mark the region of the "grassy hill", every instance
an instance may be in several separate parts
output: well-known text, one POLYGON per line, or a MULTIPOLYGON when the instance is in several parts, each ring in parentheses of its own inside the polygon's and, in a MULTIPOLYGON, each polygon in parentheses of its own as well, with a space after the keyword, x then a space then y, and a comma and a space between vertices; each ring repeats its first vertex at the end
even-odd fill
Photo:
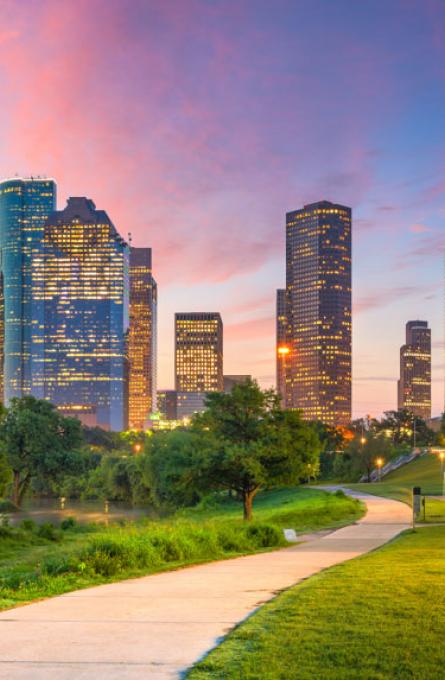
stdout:
MULTIPOLYGON (((423 494, 435 496, 440 495, 442 491, 441 478, 441 462, 435 454, 426 454, 384 477, 381 483, 348 484, 349 488, 402 501, 411 505, 412 490, 413 486, 420 486, 423 494)), ((445 501, 426 498, 426 521, 432 521, 445 520, 445 501)))

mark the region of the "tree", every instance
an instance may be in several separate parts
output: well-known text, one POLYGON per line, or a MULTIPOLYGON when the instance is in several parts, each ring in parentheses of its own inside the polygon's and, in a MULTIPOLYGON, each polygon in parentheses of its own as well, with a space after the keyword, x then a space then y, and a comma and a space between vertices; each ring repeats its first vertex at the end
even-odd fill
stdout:
POLYGON ((426 424, 424 420, 405 409, 395 411, 389 411, 385 412, 384 417, 381 421, 375 421, 376 432, 386 432, 392 443, 396 446, 405 444, 413 447, 414 442, 424 445, 431 444, 434 440, 434 433, 426 424))
POLYGON ((202 437, 198 432, 186 431, 178 429, 169 432, 157 432, 146 441, 146 453, 141 457, 142 463, 142 480, 150 491, 152 501, 158 506, 176 507, 193 505, 200 500, 201 494, 206 490, 199 477, 203 464, 211 450, 213 444, 207 430, 202 437))
POLYGON ((77 419, 65 417, 56 411, 52 403, 29 396, 12 399, 10 406, 0 424, 0 438, 13 474, 13 486, 12 501, 20 508, 24 496, 34 478, 41 476, 55 480, 66 474, 74 472, 79 461, 79 457, 76 453, 82 442, 81 425, 77 419))
POLYGON ((394 449, 391 443, 387 438, 368 432, 364 441, 361 437, 357 437, 348 445, 343 453, 337 455, 334 465, 334 474, 340 479, 347 481, 355 481, 363 475, 365 475, 369 483, 371 480, 371 474, 376 466, 376 458, 382 458, 387 462, 394 454, 394 449))
POLYGON ((192 428, 212 443, 206 456, 201 457, 200 466, 196 470, 195 484, 208 490, 226 489, 235 491, 242 499, 245 519, 249 521, 252 517, 253 500, 261 489, 282 485, 298 483, 308 475, 308 470, 317 466, 321 445, 314 427, 302 421, 299 411, 282 411, 278 395, 274 390, 261 390, 255 381, 250 380, 235 386, 230 394, 210 393, 206 399, 207 412, 195 417, 192 428))

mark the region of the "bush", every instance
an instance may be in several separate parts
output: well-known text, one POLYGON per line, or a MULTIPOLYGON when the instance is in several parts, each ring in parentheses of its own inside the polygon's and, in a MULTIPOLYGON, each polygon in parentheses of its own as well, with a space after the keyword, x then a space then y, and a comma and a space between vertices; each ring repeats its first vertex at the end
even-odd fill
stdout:
POLYGON ((252 539, 255 547, 273 547, 286 544, 283 538, 282 531, 273 525, 263 524, 252 524, 247 529, 247 536, 252 539))
POLYGON ((0 502, 0 513, 5 512, 17 512, 19 509, 11 500, 7 499, 1 499, 0 502))
POLYGON ((60 527, 63 531, 67 531, 76 528, 78 524, 75 518, 73 517, 68 517, 62 521, 60 527))
POLYGON ((20 527, 25 531, 34 533, 36 531, 37 527, 36 523, 31 519, 23 519, 21 523, 20 522, 20 527))
POLYGON ((335 491, 334 495, 339 498, 345 498, 347 497, 345 493, 342 489, 339 489, 335 491))
POLYGON ((38 536, 47 540, 54 541, 60 541, 61 537, 60 533, 53 524, 48 522, 44 523, 38 527, 37 534, 38 536))

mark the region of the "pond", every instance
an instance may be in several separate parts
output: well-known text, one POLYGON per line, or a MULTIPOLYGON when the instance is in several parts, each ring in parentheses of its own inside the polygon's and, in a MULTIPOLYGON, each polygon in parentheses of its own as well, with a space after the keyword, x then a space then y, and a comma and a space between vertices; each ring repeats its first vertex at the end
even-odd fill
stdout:
POLYGON ((99 500, 85 501, 70 499, 61 499, 36 498, 25 501, 21 511, 10 513, 1 513, 8 518, 9 522, 12 526, 16 526, 24 519, 31 519, 38 524, 49 522, 58 525, 64 518, 73 517, 79 522, 86 523, 102 523, 107 524, 121 520, 132 521, 145 517, 155 519, 159 517, 154 508, 150 507, 136 507, 124 502, 101 501, 99 500))

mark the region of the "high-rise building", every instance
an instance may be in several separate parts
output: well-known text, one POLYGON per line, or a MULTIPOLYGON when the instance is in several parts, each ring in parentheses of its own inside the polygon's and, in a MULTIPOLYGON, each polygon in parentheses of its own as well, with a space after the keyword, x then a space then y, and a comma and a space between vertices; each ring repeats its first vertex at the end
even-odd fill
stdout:
POLYGON ((164 419, 169 420, 177 420, 177 392, 174 390, 157 390, 157 408, 160 414, 164 419))
POLYGON ((44 226, 43 254, 37 263, 36 272, 43 284, 43 302, 45 335, 44 350, 44 396, 66 414, 76 416, 86 424, 117 431, 126 430, 128 422, 128 362, 127 358, 129 297, 129 247, 119 234, 105 211, 97 210, 93 202, 85 197, 69 198, 65 210, 52 212, 44 226))
POLYGON ((289 389, 288 382, 290 377, 289 372, 290 346, 288 335, 287 308, 286 299, 286 289, 278 289, 276 299, 276 388, 278 393, 281 398, 281 404, 285 409, 289 404, 289 397, 288 393, 289 389))
POLYGON ((41 251, 43 239, 43 229, 46 218, 56 209, 56 185, 52 179, 30 178, 15 178, 0 182, 0 368, 2 392, 0 396, 7 404, 11 398, 31 394, 39 397, 43 396, 42 372, 43 368, 43 321, 38 289, 42 282, 36 274, 34 264, 41 251))
POLYGON ((398 408, 407 410, 413 414, 426 420, 431 418, 431 331, 428 327, 428 321, 409 321, 406 325, 406 342, 400 349, 400 378, 398 382, 398 408))
POLYGON ((130 252, 130 320, 128 350, 129 364, 129 425, 130 429, 142 430, 150 413, 156 410, 156 342, 157 320, 157 286, 152 274, 152 264, 151 249, 131 247, 130 252))
POLYGON ((302 409, 304 419, 319 420, 332 425, 346 425, 351 417, 351 208, 322 200, 321 202, 306 205, 301 209, 286 214, 286 304, 289 352, 286 381, 288 385, 287 407, 302 409))
POLYGON ((223 379, 224 393, 230 393, 235 385, 241 384, 247 382, 245 381, 251 380, 251 375, 230 375, 224 374, 223 379))
POLYGON ((176 313, 175 318, 175 384, 177 392, 204 392, 223 391, 223 324, 219 313, 176 313))

